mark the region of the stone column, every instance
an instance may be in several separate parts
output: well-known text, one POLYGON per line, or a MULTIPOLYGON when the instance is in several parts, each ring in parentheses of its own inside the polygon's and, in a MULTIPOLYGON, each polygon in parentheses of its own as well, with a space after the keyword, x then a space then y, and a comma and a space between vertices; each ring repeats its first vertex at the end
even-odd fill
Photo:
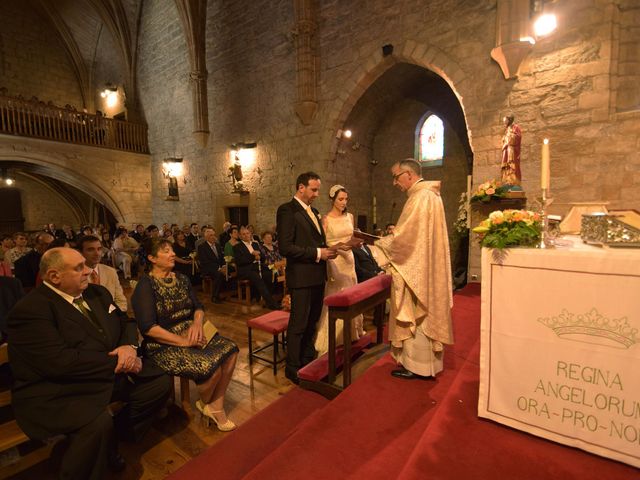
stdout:
POLYGON ((193 133, 194 137, 202 147, 206 146, 209 134, 207 88, 207 75, 205 53, 206 10, 207 0, 175 0, 188 45, 191 70, 189 78, 191 84, 194 118, 194 124, 193 133))
POLYGON ((312 122, 318 107, 316 90, 317 86, 317 78, 315 60, 314 35, 317 28, 313 12, 313 0, 294 0, 294 4, 296 19, 296 25, 293 31, 297 57, 297 86, 298 100, 294 107, 296 113, 304 125, 308 125, 312 122))

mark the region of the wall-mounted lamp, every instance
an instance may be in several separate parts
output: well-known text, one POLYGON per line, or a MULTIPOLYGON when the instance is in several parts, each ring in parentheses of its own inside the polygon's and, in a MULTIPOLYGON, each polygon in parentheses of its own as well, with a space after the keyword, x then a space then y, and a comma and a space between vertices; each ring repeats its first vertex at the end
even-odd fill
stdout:
POLYGON ((230 154, 232 162, 229 168, 229 176, 231 177, 233 184, 233 193, 247 193, 246 187, 244 185, 242 167, 248 168, 255 161, 257 142, 239 142, 231 145, 230 148, 231 149, 230 154))
POLYGON ((349 129, 344 129, 346 130, 339 129, 336 133, 336 137, 337 139, 346 138, 348 139, 352 137, 353 132, 349 129))
POLYGON ((168 180, 168 193, 167 200, 179 200, 179 194, 177 177, 182 174, 182 166, 183 158, 169 157, 164 160, 162 172, 164 177, 168 180))
POLYGON ((539 15, 534 22, 534 33, 537 38, 541 38, 550 34, 557 29, 557 19, 555 14, 551 13, 544 13, 539 15))
POLYGON ((104 90, 100 94, 101 98, 105 99, 106 107, 112 108, 116 106, 118 102, 118 87, 114 86, 109 83, 107 83, 104 90))
POLYGON ((15 185, 15 179, 9 175, 8 170, 5 168, 1 169, 0 186, 6 186, 10 187, 15 185))
POLYGON ((516 77, 519 66, 532 49, 538 39, 553 32, 557 27, 557 19, 550 6, 556 0, 498 0, 498 7, 496 29, 496 46, 491 52, 491 56, 499 65, 505 78, 510 79, 516 77))

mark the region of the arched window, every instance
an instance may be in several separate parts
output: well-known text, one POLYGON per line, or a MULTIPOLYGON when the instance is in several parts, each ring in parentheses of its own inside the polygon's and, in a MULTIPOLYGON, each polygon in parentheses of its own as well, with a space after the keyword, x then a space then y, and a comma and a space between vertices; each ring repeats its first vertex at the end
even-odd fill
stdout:
POLYGON ((444 125, 442 120, 435 114, 431 114, 426 116, 421 126, 419 125, 416 137, 416 147, 417 159, 425 166, 439 166, 443 164, 444 144, 444 125))

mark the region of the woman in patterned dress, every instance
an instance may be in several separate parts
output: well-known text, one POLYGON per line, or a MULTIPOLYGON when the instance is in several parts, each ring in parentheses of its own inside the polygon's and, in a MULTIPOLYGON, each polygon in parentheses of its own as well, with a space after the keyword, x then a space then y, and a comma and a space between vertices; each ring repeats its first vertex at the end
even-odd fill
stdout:
POLYGON ((238 348, 233 342, 217 334, 207 342, 203 330, 204 316, 203 306, 198 300, 187 276, 172 271, 175 263, 175 255, 170 241, 160 238, 151 238, 144 244, 151 267, 148 275, 140 278, 132 297, 132 305, 139 328, 145 338, 144 353, 169 374, 189 378, 195 381, 200 397, 196 405, 201 414, 213 420, 221 431, 232 431, 237 426, 227 417, 224 407, 224 397, 235 367, 238 348))

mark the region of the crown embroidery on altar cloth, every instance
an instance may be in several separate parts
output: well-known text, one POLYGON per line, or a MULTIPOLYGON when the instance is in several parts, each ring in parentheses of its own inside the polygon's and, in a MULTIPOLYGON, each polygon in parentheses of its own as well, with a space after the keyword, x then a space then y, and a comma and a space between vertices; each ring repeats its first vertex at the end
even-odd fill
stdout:
POLYGON ((575 341, 601 345, 616 348, 628 348, 637 343, 638 339, 638 329, 629 324, 627 317, 612 319, 603 316, 595 307, 585 314, 575 314, 563 309, 560 315, 556 316, 539 318, 536 320, 554 331, 559 338, 575 341))

